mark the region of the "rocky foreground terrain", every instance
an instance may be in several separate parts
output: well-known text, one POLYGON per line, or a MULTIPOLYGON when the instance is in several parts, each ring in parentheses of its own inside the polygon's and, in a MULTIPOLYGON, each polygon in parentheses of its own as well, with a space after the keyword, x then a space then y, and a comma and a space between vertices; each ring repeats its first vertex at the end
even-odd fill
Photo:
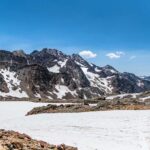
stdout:
POLYGON ((106 97, 100 97, 96 99, 90 100, 81 100, 71 101, 75 103, 69 104, 68 104, 62 105, 64 104, 58 105, 48 104, 47 106, 37 107, 34 108, 25 115, 30 115, 44 113, 63 113, 82 112, 96 111, 107 110, 146 110, 150 109, 150 91, 147 91, 142 93, 138 93, 132 94, 134 93, 126 94, 114 95, 106 97), (90 105, 90 104, 94 104, 95 105, 90 105))
POLYGON ((72 147, 64 145, 65 144, 59 145, 51 145, 43 141, 38 141, 33 139, 29 136, 25 134, 21 134, 17 132, 12 131, 0 130, 0 150, 77 150, 77 148, 72 147))
POLYGON ((68 112, 66 113, 79 112, 87 112, 92 110, 90 106, 89 105, 77 104, 70 104, 62 105, 64 104, 59 105, 55 105, 49 104, 47 106, 37 107, 34 108, 26 114, 27 116, 30 115, 44 113, 64 113, 68 112))
POLYGON ((0 97, 4 100, 17 98, 20 99, 24 99, 28 100, 32 98, 43 99, 53 99, 57 100, 64 99, 88 99, 110 94, 133 93, 143 92, 149 90, 150 90, 150 81, 146 79, 137 76, 131 73, 126 72, 122 73, 117 70, 109 65, 102 67, 90 63, 85 60, 77 54, 67 55, 56 49, 51 49, 45 48, 40 51, 34 51, 28 55, 21 50, 12 52, 4 50, 0 50, 0 97))

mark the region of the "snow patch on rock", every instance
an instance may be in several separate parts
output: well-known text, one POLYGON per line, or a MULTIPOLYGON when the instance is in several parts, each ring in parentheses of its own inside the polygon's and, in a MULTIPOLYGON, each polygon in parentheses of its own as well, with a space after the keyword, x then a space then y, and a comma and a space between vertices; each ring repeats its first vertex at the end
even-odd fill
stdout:
POLYGON ((97 72, 101 72, 103 70, 100 70, 100 69, 96 67, 95 70, 97 72))
POLYGON ((49 72, 58 73, 59 73, 60 67, 57 65, 52 66, 54 67, 49 67, 47 68, 49 72))
POLYGON ((144 83, 140 80, 139 81, 138 79, 137 86, 142 87, 144 86, 144 83))
POLYGON ((88 71, 88 68, 84 67, 81 67, 82 71, 83 71, 87 78, 90 82, 90 85, 94 87, 97 87, 103 90, 107 93, 111 93, 112 89, 110 85, 109 87, 109 80, 106 79, 108 78, 100 78, 100 76, 98 74, 94 73, 88 71))
POLYGON ((37 92, 34 96, 38 98, 41 98, 41 95, 38 93, 37 92))
POLYGON ((54 94, 56 94, 58 99, 62 99, 65 95, 66 96, 67 93, 69 93, 74 96, 77 95, 76 91, 74 91, 76 90, 72 91, 66 86, 62 85, 56 85, 55 87, 56 91, 55 89, 54 94))
POLYGON ((8 86, 9 91, 10 92, 6 93, 0 91, 0 96, 6 97, 9 96, 21 98, 28 98, 28 96, 26 92, 21 90, 20 86, 20 82, 21 82, 17 77, 16 72, 14 72, 10 71, 9 67, 8 69, 1 69, 0 72, 3 76, 6 83, 7 83, 7 88, 8 86))

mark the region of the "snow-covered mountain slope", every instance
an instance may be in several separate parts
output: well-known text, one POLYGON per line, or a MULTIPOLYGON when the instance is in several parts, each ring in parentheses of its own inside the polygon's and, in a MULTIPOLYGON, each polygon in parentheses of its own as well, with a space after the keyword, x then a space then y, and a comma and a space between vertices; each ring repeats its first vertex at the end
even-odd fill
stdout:
POLYGON ((103 67, 100 67, 93 64, 89 63, 77 54, 67 55, 55 49, 49 49, 45 48, 40 51, 34 51, 30 54, 26 54, 22 51, 16 51, 12 52, 0 50, 0 96, 5 97, 11 96, 12 97, 38 98, 59 99, 71 99, 80 98, 85 99, 98 97, 102 95, 110 94, 115 93, 121 94, 122 93, 136 93, 145 91, 150 89, 150 81, 142 79, 133 74, 129 73, 121 73, 111 66, 108 65, 103 67))

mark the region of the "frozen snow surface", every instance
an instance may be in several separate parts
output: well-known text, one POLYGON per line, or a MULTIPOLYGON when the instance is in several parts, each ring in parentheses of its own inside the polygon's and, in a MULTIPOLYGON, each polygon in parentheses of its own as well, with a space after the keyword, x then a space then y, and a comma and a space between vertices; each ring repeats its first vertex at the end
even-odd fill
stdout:
POLYGON ((48 142, 53 144, 57 144, 64 143, 69 145, 76 146, 81 150, 150 150, 150 111, 104 111, 100 112, 78 113, 69 113, 49 114, 45 114, 29 116, 24 115, 32 108, 36 106, 47 105, 45 104, 26 102, 0 102, 0 128, 13 130, 22 132, 28 134, 34 138, 44 140, 48 142))

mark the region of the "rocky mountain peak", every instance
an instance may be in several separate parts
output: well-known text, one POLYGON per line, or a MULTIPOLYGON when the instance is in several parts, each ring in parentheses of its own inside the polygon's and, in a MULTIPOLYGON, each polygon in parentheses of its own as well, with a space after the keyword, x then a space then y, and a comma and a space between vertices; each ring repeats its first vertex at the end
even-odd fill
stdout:
POLYGON ((79 61, 82 61, 80 62, 85 61, 79 54, 72 54, 71 57, 72 55, 72 59, 79 61))
POLYGON ((25 54, 24 50, 16 50, 12 52, 13 54, 14 55, 20 57, 26 57, 26 52, 25 54))
POLYGON ((38 50, 35 50, 31 52, 30 55, 33 55, 39 52, 38 50))
POLYGON ((67 55, 56 49, 51 49, 45 48, 41 50, 41 53, 46 53, 56 57, 64 57, 62 56, 67 57, 67 55))
POLYGON ((72 60, 76 62, 77 64, 83 66, 81 65, 86 66, 90 67, 89 63, 85 60, 78 54, 72 54, 71 56, 72 60))
POLYGON ((118 72, 115 68, 109 65, 107 65, 102 68, 106 69, 111 70, 118 72))

